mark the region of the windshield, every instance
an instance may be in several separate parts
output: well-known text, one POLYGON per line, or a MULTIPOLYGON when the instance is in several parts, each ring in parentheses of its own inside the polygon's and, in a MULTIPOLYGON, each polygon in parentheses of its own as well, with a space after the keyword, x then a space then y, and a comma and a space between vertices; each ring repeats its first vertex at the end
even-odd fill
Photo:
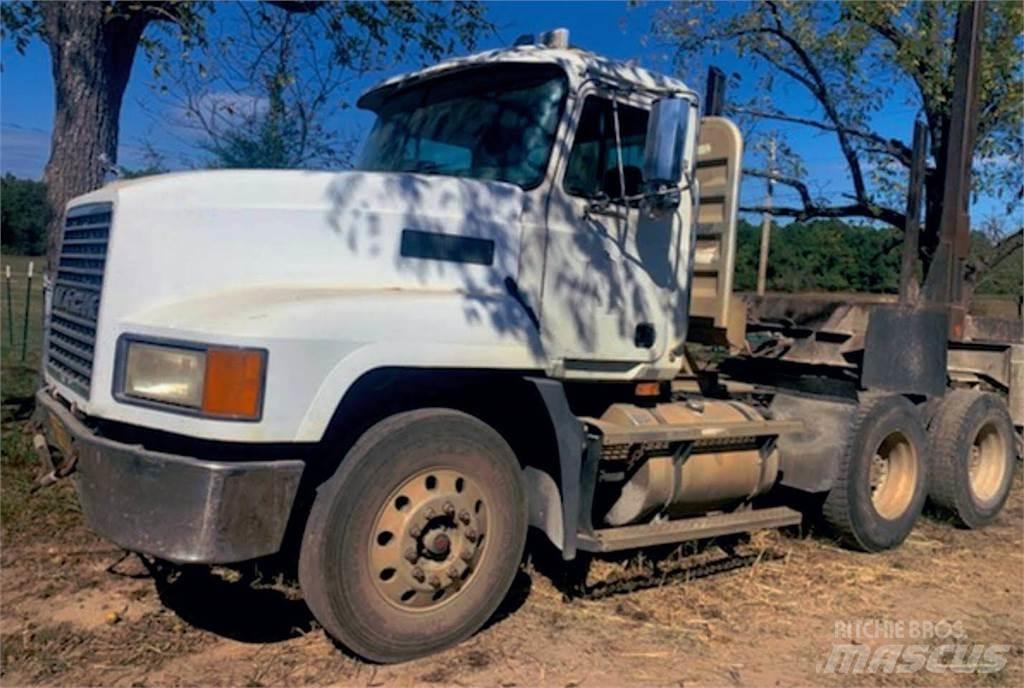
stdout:
POLYGON ((521 65, 477 68, 405 87, 392 93, 368 94, 369 105, 378 115, 367 141, 358 167, 362 170, 438 174, 510 182, 529 189, 542 181, 552 147, 567 88, 564 72, 554 65, 521 65))

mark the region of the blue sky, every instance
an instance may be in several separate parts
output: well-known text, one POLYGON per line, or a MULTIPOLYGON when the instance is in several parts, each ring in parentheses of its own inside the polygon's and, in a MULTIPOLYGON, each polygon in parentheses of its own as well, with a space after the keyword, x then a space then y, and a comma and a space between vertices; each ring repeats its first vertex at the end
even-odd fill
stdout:
MULTIPOLYGON (((480 48, 489 48, 511 43, 521 33, 539 33, 559 26, 570 28, 572 44, 619 59, 634 59, 647 68, 676 74, 670 49, 650 38, 651 17, 660 9, 658 2, 646 2, 635 8, 621 2, 490 2, 489 17, 497 26, 499 35, 482 39, 480 48)), ((0 113, 0 171, 37 179, 47 159, 53 111, 52 79, 47 48, 36 40, 24 55, 18 55, 9 41, 3 41, 0 113)), ((202 157, 187 134, 172 125, 174 114, 169 107, 153 102, 151 69, 142 56, 135 66, 122 109, 119 162, 128 167, 141 167, 145 145, 150 145, 165 156, 165 162, 173 167, 182 166, 182 159, 202 157)), ((837 199, 851 187, 832 134, 794 127, 792 143, 804 159, 816 192, 837 199)), ((909 140, 914 114, 914 108, 898 102, 877 115, 874 124, 882 135, 909 140)), ((728 73, 741 72, 748 89, 754 80, 747 67, 726 51, 713 60, 728 73)), ((776 86, 796 109, 812 110, 810 98, 799 88, 780 85, 776 86)), ((337 126, 365 132, 371 119, 349 110, 337 121, 337 126)), ((763 180, 746 179, 743 192, 745 202, 757 203, 764 194, 763 180)), ((693 86, 702 89, 707 63, 685 67, 683 77, 693 86)), ((984 216, 1003 206, 983 197, 975 202, 972 214, 984 216)), ((798 205, 796 193, 785 187, 776 187, 776 203, 798 205)), ((381 72, 357 83, 362 88, 389 74, 381 72)), ((416 65, 402 65, 391 72, 405 71, 416 65)), ((732 11, 728 3, 720 4, 720 12, 732 11)), ((785 124, 771 127, 785 132, 785 124)))

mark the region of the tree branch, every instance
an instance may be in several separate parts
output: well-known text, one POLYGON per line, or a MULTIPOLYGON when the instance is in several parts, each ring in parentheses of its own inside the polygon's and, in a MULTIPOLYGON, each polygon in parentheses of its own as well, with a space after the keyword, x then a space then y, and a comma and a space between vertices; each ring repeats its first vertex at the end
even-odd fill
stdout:
POLYGON ((900 213, 884 208, 856 203, 843 206, 824 206, 812 205, 804 208, 755 206, 741 206, 738 211, 753 213, 768 213, 775 216, 789 217, 799 221, 817 218, 827 218, 860 217, 868 219, 879 220, 895 226, 901 226, 905 217, 900 213))
POLYGON ((875 133, 859 129, 822 122, 809 118, 801 117, 778 112, 770 112, 756 109, 737 106, 727 106, 726 110, 732 113, 748 115, 754 117, 794 123, 819 129, 825 131, 835 132, 842 131, 851 136, 875 143, 881 147, 878 152, 886 153, 909 167, 911 160, 911 149, 897 139, 887 139, 875 133))
POLYGON ((321 0, 264 0, 270 5, 290 13, 303 14, 310 14, 315 12, 326 3, 321 0))
MULTIPOLYGON (((817 86, 806 77, 791 67, 785 64, 766 51, 760 48, 753 48, 753 52, 780 71, 802 85, 812 93, 816 92, 817 86)), ((778 35, 776 31, 766 31, 771 34, 778 35)))
POLYGON ((993 247, 992 251, 985 256, 980 256, 967 265, 965 279, 976 284, 980 282, 985 273, 999 265, 1024 245, 1024 227, 1005 237, 993 247))
MULTIPOLYGON (((933 153, 937 152, 941 137, 940 125, 942 119, 940 113, 929 107, 933 99, 929 98, 929 89, 928 80, 936 77, 945 66, 941 55, 931 55, 929 59, 914 60, 908 71, 921 97, 925 116, 928 121, 931 137, 933 153)), ((873 18, 861 12, 859 6, 854 2, 845 7, 852 17, 862 23, 888 42, 897 54, 904 50, 909 37, 890 22, 882 19, 873 18)), ((932 32, 930 39, 937 50, 942 46, 937 33, 939 17, 938 3, 926 2, 921 4, 921 18, 927 17, 932 25, 932 32)), ((946 97, 951 97, 951 91, 947 89, 946 97)))
MULTIPOLYGON (((868 198, 859 159, 856 151, 842 127, 840 116, 822 75, 810 55, 800 43, 786 31, 776 3, 772 0, 767 0, 766 4, 774 18, 775 28, 770 31, 788 45, 804 68, 809 79, 813 83, 809 89, 821 105, 828 118, 836 127, 835 132, 842 152, 849 166, 856 196, 860 205, 868 206, 868 198)), ((806 87, 806 81, 800 80, 806 87)))
POLYGON ((791 187, 797 190, 805 208, 814 207, 807 185, 801 180, 795 177, 780 174, 776 171, 763 170, 759 169, 743 169, 743 174, 749 176, 771 180, 791 187))

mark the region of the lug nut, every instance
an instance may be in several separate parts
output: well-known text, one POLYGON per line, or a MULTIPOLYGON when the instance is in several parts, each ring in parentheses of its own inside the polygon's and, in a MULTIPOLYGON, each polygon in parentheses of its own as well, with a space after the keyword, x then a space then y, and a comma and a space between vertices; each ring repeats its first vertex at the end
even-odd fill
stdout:
POLYGON ((468 525, 470 522, 471 516, 467 510, 462 510, 459 514, 459 519, 463 524, 468 525))
POLYGON ((435 514, 434 508, 428 507, 424 510, 424 517, 429 520, 430 519, 434 518, 435 514))
POLYGON ((433 588, 437 589, 441 587, 441 582, 437 575, 432 575, 429 580, 429 585, 433 588))
POLYGON ((425 575, 423 571, 420 567, 416 567, 412 570, 411 574, 414 579, 419 582, 423 582, 425 579, 425 575))
POLYGON ((472 552, 468 550, 463 550, 460 554, 460 558, 464 561, 468 563, 472 558, 472 552))
POLYGON ((422 533, 421 526, 415 525, 409 529, 409 534, 414 538, 419 538, 422 533))
POLYGON ((465 535, 466 539, 470 542, 476 542, 477 538, 477 534, 475 530, 471 528, 466 531, 465 535))
POLYGON ((415 563, 418 557, 416 549, 411 547, 406 550, 404 555, 407 560, 411 563, 415 563))
POLYGON ((450 502, 445 502, 443 509, 444 513, 451 518, 455 513, 455 509, 454 505, 450 502))
POLYGON ((461 576, 460 572, 457 567, 453 566, 448 569, 447 574, 452 580, 458 580, 461 576))

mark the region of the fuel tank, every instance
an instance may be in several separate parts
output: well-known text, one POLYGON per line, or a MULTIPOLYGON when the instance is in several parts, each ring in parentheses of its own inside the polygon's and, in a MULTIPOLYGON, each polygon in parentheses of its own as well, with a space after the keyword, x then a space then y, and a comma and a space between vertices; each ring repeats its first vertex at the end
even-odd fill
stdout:
POLYGON ((621 481, 607 479, 599 487, 599 502, 608 509, 601 517, 607 526, 621 526, 646 521, 656 516, 675 518, 734 508, 771 488, 777 479, 779 460, 773 439, 761 436, 753 429, 765 419, 752 407, 735 401, 697 400, 661 404, 645 407, 628 404, 613 404, 600 419, 602 424, 636 427, 649 426, 704 429, 700 439, 637 444, 627 447, 612 447, 602 459, 602 475, 621 476, 621 481), (714 427, 725 425, 734 428, 743 422, 751 425, 751 436, 715 438, 714 427))

